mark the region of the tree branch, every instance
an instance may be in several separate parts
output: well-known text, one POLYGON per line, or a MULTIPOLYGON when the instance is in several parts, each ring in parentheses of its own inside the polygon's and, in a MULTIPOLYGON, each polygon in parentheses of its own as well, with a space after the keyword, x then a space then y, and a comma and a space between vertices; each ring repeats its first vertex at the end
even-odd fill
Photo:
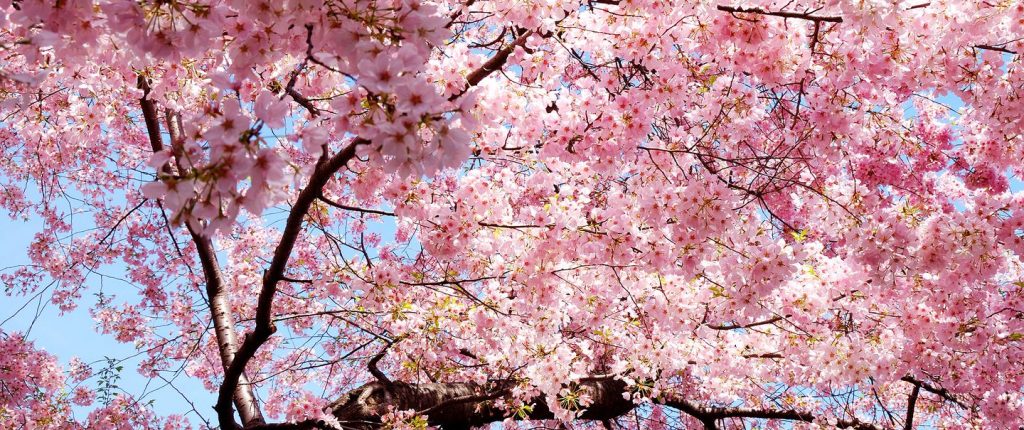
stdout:
MULTIPOLYGON (((365 385, 344 395, 329 405, 330 412, 346 427, 369 429, 379 427, 382 416, 392 410, 416 410, 418 415, 425 416, 429 425, 450 429, 463 429, 503 420, 511 415, 506 409, 497 407, 493 401, 507 394, 514 381, 492 381, 492 384, 458 383, 410 384, 399 382, 388 384, 377 382, 365 385)), ((611 420, 630 412, 637 406, 631 399, 631 392, 625 382, 608 376, 581 379, 573 385, 576 389, 586 392, 594 402, 579 412, 578 420, 611 420)), ((730 418, 742 418, 812 422, 821 419, 812 413, 789 409, 771 409, 701 406, 681 398, 672 396, 659 403, 663 406, 674 408, 701 421, 707 429, 715 429, 715 421, 730 418)), ((532 409, 529 413, 517 414, 511 418, 534 420, 551 419, 555 416, 543 395, 531 399, 532 409)), ((836 421, 836 428, 860 430, 881 430, 885 428, 851 418, 836 421)))
POLYGON ((981 44, 973 46, 978 49, 988 50, 1005 53, 1016 55, 1017 52, 1001 46, 985 44, 981 44))
POLYGON ((246 430, 344 430, 341 428, 330 424, 322 420, 311 419, 297 422, 285 423, 279 423, 263 424, 254 426, 246 427, 246 430))
POLYGON ((944 388, 938 387, 917 379, 911 376, 905 376, 900 380, 919 386, 926 391, 936 395, 955 404, 960 407, 966 409, 971 409, 965 404, 954 396, 954 395, 944 388))
POLYGON ((155 103, 148 98, 151 89, 146 78, 140 74, 137 80, 137 87, 143 91, 143 96, 140 100, 140 103, 149 140, 153 151, 158 152, 163 150, 163 145, 160 134, 160 127, 158 117, 158 112, 155 103))
POLYGON ((525 45, 526 41, 533 31, 525 31, 511 43, 500 50, 480 67, 472 72, 466 77, 467 83, 466 87, 459 92, 449 97, 449 101, 456 100, 472 87, 477 85, 484 79, 494 72, 502 68, 516 47, 525 45))
POLYGON ((762 325, 766 325, 775 323, 784 319, 784 318, 780 316, 778 317, 774 317, 767 320, 759 321, 743 325, 734 324, 730 324, 714 325, 708 324, 707 327, 716 330, 725 330, 746 329, 756 327, 762 325))
MULTIPOLYGON (((223 429, 233 429, 238 427, 234 420, 231 402, 231 394, 237 387, 247 364, 276 330, 272 320, 272 309, 277 282, 283 280, 285 269, 309 208, 316 199, 323 196, 323 188, 334 174, 343 167, 356 155, 356 148, 361 145, 369 144, 368 139, 356 138, 349 145, 329 159, 321 159, 306 185, 300 192, 289 214, 280 240, 272 258, 271 263, 264 276, 257 302, 254 330, 246 335, 231 364, 225 371, 224 379, 220 388, 215 409, 218 414, 218 421, 223 429)), ((499 51, 479 68, 467 76, 467 86, 461 91, 451 96, 448 100, 455 100, 492 73, 503 66, 516 46, 522 46, 533 32, 528 30, 524 32, 509 45, 499 51)), ((307 53, 311 57, 311 44, 307 53)))
POLYGON ((422 415, 429 416, 447 407, 459 404, 471 402, 481 402, 490 400, 494 400, 510 393, 510 391, 506 389, 501 389, 487 394, 462 396, 446 400, 438 404, 423 410, 417 411, 416 415, 422 415))
POLYGON ((320 110, 307 98, 301 94, 291 86, 288 86, 285 91, 295 102, 304 108, 309 112, 312 117, 318 117, 320 114, 320 110))
POLYGON ((780 11, 770 11, 758 8, 749 8, 720 5, 716 7, 720 11, 732 13, 748 13, 764 15, 807 20, 817 22, 830 22, 839 23, 843 22, 843 18, 838 16, 818 16, 808 13, 804 13, 780 11))
MULTIPOLYGON (((237 337, 234 329, 233 312, 226 293, 222 274, 211 239, 198 234, 187 222, 187 228, 197 248, 197 253, 203 270, 208 304, 223 368, 228 369, 234 358, 237 345, 237 337)), ((248 379, 243 375, 239 375, 239 383, 231 393, 231 399, 239 411, 240 416, 246 425, 263 424, 264 420, 248 379)), ((158 110, 154 101, 148 98, 150 87, 146 79, 140 75, 137 84, 144 94, 140 102, 152 150, 157 153, 164 149, 157 114, 158 110)), ((172 149, 180 163, 181 155, 180 150, 182 141, 180 117, 165 110, 172 149)), ((161 173, 170 174, 171 167, 169 161, 160 167, 161 173)))
POLYGON ((380 382, 386 385, 391 385, 393 382, 381 371, 377 365, 381 359, 383 359, 387 351, 393 343, 389 341, 381 350, 381 351, 369 360, 368 359, 367 365, 369 372, 380 382))
POLYGON ((318 198, 329 205, 342 210, 360 212, 370 214, 375 214, 385 216, 395 216, 394 212, 390 212, 372 209, 363 208, 345 205, 328 198, 322 193, 318 198))
POLYGON ((921 386, 918 384, 914 384, 914 387, 909 397, 905 421, 904 426, 904 430, 913 430, 913 422, 916 404, 921 386))
MULTIPOLYGON (((704 407, 696 405, 683 399, 669 398, 663 405, 675 408, 698 419, 710 429, 714 429, 714 421, 729 418, 745 418, 796 421, 812 423, 820 418, 809 412, 803 412, 792 409, 780 410, 733 407, 704 407)), ((841 429, 868 430, 880 430, 884 428, 862 422, 854 418, 846 420, 836 420, 836 427, 841 429)))
MULTIPOLYGON (((379 427, 381 417, 391 408, 395 410, 416 410, 425 415, 429 424, 446 428, 466 428, 503 420, 510 414, 503 408, 496 407, 493 401, 506 393, 506 389, 496 389, 473 383, 449 383, 411 384, 396 382, 388 385, 377 382, 365 385, 343 396, 329 405, 332 414, 348 427, 369 428, 379 427)), ((586 391, 594 402, 581 413, 579 419, 590 420, 612 419, 627 413, 637 405, 622 396, 628 388, 624 381, 610 378, 579 381, 577 389, 586 391)), ((515 419, 553 419, 554 415, 542 396, 532 399, 533 410, 515 419)), ((494 385, 501 387, 512 385, 512 381, 497 381, 494 385)))
POLYGON ((225 372, 224 379, 219 390, 217 403, 215 407, 220 425, 224 429, 236 428, 231 405, 231 394, 237 386, 247 364, 276 330, 272 320, 272 308, 278 282, 283 280, 285 269, 309 209, 333 175, 355 157, 357 147, 369 143, 366 139, 357 138, 335 155, 317 165, 307 184, 300 192, 287 218, 280 241, 275 250, 269 267, 264 274, 261 288, 257 301, 254 331, 247 334, 230 366, 225 372))

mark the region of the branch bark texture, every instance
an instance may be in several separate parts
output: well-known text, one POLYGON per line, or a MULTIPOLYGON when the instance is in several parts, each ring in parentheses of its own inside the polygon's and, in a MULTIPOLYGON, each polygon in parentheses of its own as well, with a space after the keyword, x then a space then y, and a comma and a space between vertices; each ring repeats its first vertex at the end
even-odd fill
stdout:
MULTIPOLYGON (((531 399, 532 411, 523 415, 511 415, 507 409, 498 406, 495 399, 507 393, 501 388, 488 387, 473 383, 435 383, 427 384, 385 383, 375 382, 363 386, 344 395, 329 405, 330 412, 347 428, 375 429, 381 426, 381 417, 390 411, 415 410, 426 416, 428 424, 446 429, 466 429, 504 420, 508 418, 537 420, 554 419, 552 409, 543 396, 531 399)), ((810 412, 788 409, 770 409, 705 406, 676 397, 670 396, 661 400, 661 405, 673 408, 700 421, 706 430, 717 430, 719 421, 729 418, 740 418, 813 422, 821 418, 810 412)), ((632 395, 626 382, 608 377, 581 381, 576 388, 588 394, 594 402, 578 411, 577 419, 599 421, 612 420, 628 413, 638 406, 631 399, 632 395)), ((882 430, 887 428, 850 418, 835 421, 835 428, 861 430, 882 430)))
MULTIPOLYGON (((234 327, 233 314, 221 271, 212 242, 208 237, 203 237, 188 225, 188 230, 196 246, 205 279, 207 298, 222 365, 225 370, 229 368, 234 359, 238 342, 234 327)), ((230 398, 234 403, 243 422, 247 425, 261 424, 265 422, 248 379, 244 374, 239 376, 239 382, 231 392, 230 398)), ((145 77, 139 76, 137 85, 144 92, 140 103, 151 147, 154 153, 164 150, 156 103, 149 97, 150 87, 145 77)), ((181 147, 180 143, 182 139, 180 117, 167 110, 168 133, 176 156, 180 160, 182 154, 178 153, 181 147)), ((161 166, 161 173, 168 174, 172 171, 169 162, 161 166)))

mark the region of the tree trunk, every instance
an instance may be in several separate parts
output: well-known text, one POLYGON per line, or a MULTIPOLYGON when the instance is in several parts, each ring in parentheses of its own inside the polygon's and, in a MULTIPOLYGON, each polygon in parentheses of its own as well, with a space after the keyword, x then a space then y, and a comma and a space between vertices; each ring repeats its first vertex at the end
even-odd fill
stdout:
MULTIPOLYGON (((381 416, 387 413, 390 406, 396 411, 409 410, 426 413, 429 424, 447 429, 463 429, 503 420, 509 414, 506 409, 495 407, 494 399, 508 392, 504 390, 488 390, 479 384, 469 383, 408 384, 399 382, 388 384, 378 382, 365 385, 341 397, 330 405, 331 412, 347 427, 352 426, 364 428, 376 427, 380 422, 381 416)), ((577 418, 587 420, 599 420, 612 419, 628 412, 636 405, 622 396, 626 391, 626 383, 608 378, 579 382, 578 387, 589 395, 593 401, 577 418)), ((533 409, 527 416, 516 418, 545 419, 555 418, 543 396, 532 399, 533 409)))

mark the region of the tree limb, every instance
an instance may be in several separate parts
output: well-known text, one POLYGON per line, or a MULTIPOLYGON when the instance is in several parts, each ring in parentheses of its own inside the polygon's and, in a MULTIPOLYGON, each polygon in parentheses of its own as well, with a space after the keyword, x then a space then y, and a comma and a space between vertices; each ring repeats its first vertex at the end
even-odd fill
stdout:
POLYGON ((310 419, 296 422, 264 424, 246 427, 246 430, 344 430, 341 428, 330 424, 322 420, 310 419))
MULTIPOLYGON (((198 234, 187 222, 187 228, 197 248, 197 252, 203 271, 206 287, 207 298, 223 369, 228 369, 233 361, 238 343, 234 327, 233 314, 230 303, 227 297, 222 274, 211 239, 198 234)), ((231 398, 238 409, 240 417, 246 425, 263 424, 264 420, 248 379, 242 374, 237 385, 231 393, 231 398)), ((144 94, 140 102, 152 150, 156 153, 164 150, 157 114, 158 110, 154 101, 149 99, 150 87, 146 79, 140 75, 137 84, 144 94)), ((177 152, 184 138, 181 134, 180 117, 166 110, 166 119, 172 147, 180 164, 181 154, 177 152)), ((171 167, 169 162, 160 167, 161 173, 170 174, 171 167)))
POLYGON ((143 91, 143 96, 140 100, 140 105, 143 115, 148 137, 152 148, 154 152, 158 152, 164 149, 160 134, 160 127, 158 117, 158 112, 155 104, 152 100, 148 98, 151 89, 146 78, 140 74, 137 80, 137 87, 143 91))
MULTIPOLYGON (((511 415, 505 408, 497 407, 494 400, 508 394, 512 381, 497 381, 487 385, 472 383, 448 383, 410 384, 399 382, 388 384, 376 382, 365 385, 344 395, 329 405, 329 410, 347 428, 375 429, 381 426, 381 417, 390 411, 415 410, 427 419, 429 425, 450 429, 464 429, 503 420, 511 415)), ((593 402, 578 412, 577 418, 583 420, 612 420, 633 410, 638 405, 631 400, 631 391, 624 381, 608 376, 582 379, 573 385, 576 389, 586 392, 593 402)), ((661 405, 676 409, 701 421, 707 429, 715 429, 715 421, 730 418, 742 418, 812 422, 821 419, 812 413, 790 409, 767 409, 732 407, 702 406, 678 397, 670 397, 660 401, 661 405)), ((536 420, 553 419, 554 415, 545 397, 539 396, 531 400, 532 411, 511 418, 536 420)), ((852 419, 836 420, 836 428, 859 430, 881 430, 886 428, 852 419)))
MULTIPOLYGON (((276 330, 272 320, 272 308, 277 282, 283 280, 284 272, 307 213, 313 202, 323 195, 323 188, 334 174, 356 156, 356 147, 371 143, 364 138, 356 138, 349 145, 329 159, 322 159, 317 165, 307 184, 300 192, 289 214, 279 243, 276 248, 269 267, 264 274, 256 309, 255 326, 252 332, 246 335, 231 364, 226 370, 219 392, 215 409, 218 414, 218 421, 223 429, 233 429, 238 427, 234 420, 231 402, 231 394, 236 388, 247 364, 276 330)), ((467 86, 461 91, 451 96, 448 100, 455 100, 492 73, 503 66, 516 46, 522 46, 533 32, 526 30, 510 44, 499 51, 479 68, 467 76, 467 86)))
MULTIPOLYGON (((389 385, 374 382, 348 393, 329 405, 332 414, 348 427, 371 428, 379 427, 381 418, 391 406, 395 410, 416 410, 425 414, 429 424, 447 429, 472 427, 503 420, 509 413, 503 408, 497 407, 492 401, 506 392, 502 387, 497 390, 476 383, 447 383, 411 384, 396 382, 389 385)), ((586 380, 578 382, 578 389, 586 391, 594 401, 578 418, 586 420, 598 420, 615 418, 632 410, 636 405, 622 396, 627 390, 626 383, 618 379, 604 378, 593 380, 586 380)), ((543 397, 534 398, 532 412, 515 418, 552 419, 554 415, 543 397)), ((511 381, 499 381, 496 385, 500 387, 511 385, 511 381)))
POLYGON ((526 41, 533 31, 525 31, 511 43, 498 51, 480 67, 466 76, 467 84, 465 88, 449 97, 450 101, 456 100, 472 87, 478 84, 484 79, 494 72, 500 69, 507 62, 508 58, 515 49, 517 47, 525 45, 526 41))
POLYGON ((327 197, 322 193, 318 198, 329 205, 342 210, 359 212, 384 216, 395 216, 394 212, 390 212, 372 209, 356 207, 342 204, 335 201, 327 197))
POLYGON ((905 376, 900 380, 919 386, 926 391, 937 395, 945 400, 949 401, 964 409, 972 409, 955 397, 954 395, 944 388, 938 387, 917 379, 911 376, 905 376))
POLYGON ((356 156, 356 148, 370 142, 359 137, 333 156, 317 165, 307 184, 300 192, 287 218, 280 241, 275 249, 270 265, 264 274, 261 288, 257 301, 254 330, 246 335, 233 361, 226 371, 218 395, 218 399, 215 408, 222 429, 238 428, 234 421, 231 403, 231 394, 236 388, 248 362, 253 358, 257 351, 270 337, 276 330, 272 317, 272 308, 278 282, 283 280, 285 269, 310 207, 336 172, 356 156))
POLYGON ((710 328, 716 330, 726 330, 747 329, 755 327, 762 325, 766 325, 775 323, 784 319, 784 318, 780 316, 776 317, 743 325, 736 324, 708 325, 706 326, 710 328))
POLYGON ((377 365, 381 359, 383 359, 387 351, 393 343, 389 342, 381 349, 382 350, 367 362, 368 370, 378 381, 386 385, 391 385, 392 381, 381 371, 377 365))
POLYGON ((839 23, 843 22, 843 18, 838 16, 817 16, 810 13, 806 13, 779 11, 770 11, 754 7, 752 8, 737 7, 724 5, 718 5, 717 10, 732 13, 747 13, 781 17, 807 20, 815 22, 830 22, 839 23))
POLYGON ((1017 52, 1001 46, 985 44, 981 44, 973 46, 978 49, 988 50, 1016 55, 1017 52))
POLYGON ((913 430, 913 420, 916 407, 916 401, 917 401, 920 389, 921 388, 919 384, 914 384, 914 387, 909 397, 905 421, 904 426, 904 430, 913 430))

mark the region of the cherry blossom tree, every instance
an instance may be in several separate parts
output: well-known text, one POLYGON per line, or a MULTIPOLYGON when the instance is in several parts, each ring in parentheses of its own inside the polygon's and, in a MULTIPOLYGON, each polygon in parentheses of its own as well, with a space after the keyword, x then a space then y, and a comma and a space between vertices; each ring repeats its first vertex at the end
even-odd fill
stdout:
MULTIPOLYGON (((0 6, 0 207, 16 218, 37 218, 45 225, 28 250, 32 264, 1 274, 8 295, 41 294, 65 312, 86 305, 102 332, 146 354, 141 373, 155 375, 182 367, 216 395, 216 422, 190 424, 233 429, 467 428, 481 426, 631 429, 1016 428, 1024 421, 1024 193, 1012 184, 1024 175, 1024 3, 1010 0, 581 0, 4 0, 0 6), (132 288, 108 289, 95 301, 94 272, 124 266, 132 288)), ((7 428, 182 428, 186 418, 157 416, 128 396, 110 399, 85 418, 70 418, 69 407, 94 403, 86 366, 66 368, 19 333, 0 333, 0 426, 7 428)))

